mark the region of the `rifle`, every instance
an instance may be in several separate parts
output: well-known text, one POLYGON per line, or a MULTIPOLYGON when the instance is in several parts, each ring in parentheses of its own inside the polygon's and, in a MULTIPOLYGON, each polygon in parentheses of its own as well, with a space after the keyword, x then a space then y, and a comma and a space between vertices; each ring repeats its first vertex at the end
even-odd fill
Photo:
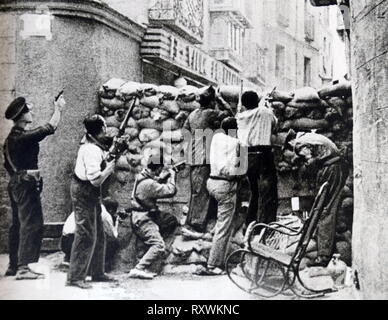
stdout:
POLYGON ((119 137, 120 138, 124 135, 127 125, 132 113, 134 108, 135 108, 138 97, 134 97, 133 101, 130 107, 129 107, 124 119, 120 125, 118 134, 114 138, 113 143, 108 153, 106 160, 107 162, 111 162, 111 161, 116 159, 126 150, 128 146, 126 142, 120 141, 119 137))
POLYGON ((266 95, 265 99, 266 103, 274 101, 273 100, 273 96, 277 88, 276 86, 275 86, 272 91, 268 94, 266 95))

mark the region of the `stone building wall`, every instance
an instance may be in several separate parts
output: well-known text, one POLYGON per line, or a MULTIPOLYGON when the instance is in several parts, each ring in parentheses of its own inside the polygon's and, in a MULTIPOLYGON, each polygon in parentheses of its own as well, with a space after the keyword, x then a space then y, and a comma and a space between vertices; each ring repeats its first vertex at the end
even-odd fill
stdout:
POLYGON ((388 0, 374 0, 364 1, 353 0, 351 4, 351 40, 352 62, 352 78, 354 82, 354 158, 355 174, 354 178, 355 198, 355 211, 353 233, 353 264, 358 276, 362 297, 366 299, 388 299, 388 256, 387 252, 388 244, 387 232, 388 228, 387 204, 388 180, 388 154, 387 150, 388 122, 388 70, 387 66, 388 58, 388 39, 387 35, 388 25, 388 0))
MULTIPOLYGON (((83 134, 82 121, 86 114, 95 112, 97 103, 97 89, 102 82, 113 76, 125 76, 137 81, 142 81, 142 66, 139 54, 141 37, 144 29, 106 6, 88 0, 83 2, 75 1, 17 1, 1 1, 0 12, 1 84, 1 147, 12 123, 3 119, 6 108, 15 96, 24 96, 35 105, 34 125, 40 125, 49 120, 53 110, 52 101, 57 92, 64 88, 67 106, 63 113, 62 121, 55 135, 51 136, 41 143, 40 164, 43 174, 45 187, 42 196, 42 200, 45 222, 54 222, 63 221, 71 209, 69 186, 79 141, 83 134), (52 39, 34 36, 23 39, 22 32, 24 27, 21 15, 28 13, 35 13, 38 5, 48 5, 53 18, 51 22, 52 39)), ((7 177, 1 164, 0 194, 0 252, 6 250, 6 241, 7 231, 10 220, 10 210, 6 189, 7 177)))

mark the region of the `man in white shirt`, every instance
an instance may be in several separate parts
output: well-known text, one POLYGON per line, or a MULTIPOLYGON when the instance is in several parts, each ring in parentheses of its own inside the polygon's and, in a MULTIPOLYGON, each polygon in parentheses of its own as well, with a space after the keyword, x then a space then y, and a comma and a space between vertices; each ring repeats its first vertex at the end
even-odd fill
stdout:
POLYGON ((247 148, 242 146, 237 138, 237 123, 235 118, 227 118, 221 122, 222 132, 214 134, 210 149, 210 161, 211 171, 210 178, 207 183, 208 192, 218 201, 218 211, 213 242, 209 257, 207 270, 203 273, 206 275, 218 275, 223 274, 224 264, 234 225, 233 223, 236 210, 237 188, 239 180, 246 174, 247 168, 247 148))
POLYGON ((276 221, 278 202, 277 175, 271 141, 272 134, 276 132, 277 120, 272 110, 269 107, 265 98, 259 103, 259 98, 256 92, 252 91, 247 91, 242 96, 242 104, 246 110, 237 114, 236 118, 238 125, 238 137, 241 143, 248 148, 248 170, 247 175, 249 180, 251 193, 248 212, 247 224, 253 221, 268 223, 276 221))
MULTIPOLYGON (((118 227, 119 219, 116 215, 117 210, 118 206, 118 202, 114 200, 109 197, 106 197, 101 205, 101 214, 103 226, 104 231, 106 239, 106 255, 105 259, 106 265, 114 254, 117 248, 118 244, 117 237, 118 239, 118 227)), ((65 222, 62 233, 61 242, 61 249, 65 254, 64 260, 64 264, 69 264, 72 245, 74 240, 74 235, 76 227, 74 211, 68 217, 65 222)))
POLYGON ((74 241, 72 246, 69 271, 66 285, 78 287, 84 289, 88 289, 93 286, 85 282, 89 269, 92 277, 92 281, 112 281, 113 279, 105 274, 105 260, 104 256, 105 240, 101 215, 101 187, 104 181, 113 173, 115 166, 115 160, 105 164, 105 158, 109 147, 106 143, 106 124, 104 118, 99 115, 94 115, 86 118, 84 122, 86 133, 78 152, 74 174, 71 184, 71 196, 73 209, 75 213, 75 218, 76 224, 74 241))

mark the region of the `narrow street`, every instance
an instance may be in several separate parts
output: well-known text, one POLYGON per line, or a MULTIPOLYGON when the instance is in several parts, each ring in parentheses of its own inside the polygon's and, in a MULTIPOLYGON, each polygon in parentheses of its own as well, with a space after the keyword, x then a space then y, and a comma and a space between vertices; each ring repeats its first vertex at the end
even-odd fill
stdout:
MULTIPOLYGON (((8 261, 7 255, 0 255, 0 300, 95 300, 210 300, 260 300, 256 296, 248 294, 234 286, 227 276, 213 277, 203 277, 190 275, 168 276, 161 276, 151 281, 146 281, 130 279, 125 275, 117 275, 119 282, 115 284, 93 284, 94 288, 90 290, 82 290, 77 288, 65 286, 66 274, 63 269, 56 267, 60 254, 54 254, 50 256, 41 258, 40 262, 34 266, 36 270, 46 274, 46 279, 31 281, 27 280, 17 281, 13 277, 7 278, 3 277, 8 261)), ((320 299, 329 300, 341 300, 354 298, 350 289, 345 289, 320 299)), ((287 292, 287 295, 279 295, 275 300, 294 300, 299 299, 287 292)))

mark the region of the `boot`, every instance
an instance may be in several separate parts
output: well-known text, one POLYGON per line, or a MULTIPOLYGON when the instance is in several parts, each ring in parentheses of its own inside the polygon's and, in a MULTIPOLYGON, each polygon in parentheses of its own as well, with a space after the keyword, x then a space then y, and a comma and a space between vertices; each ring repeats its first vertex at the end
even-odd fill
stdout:
POLYGON ((130 271, 129 276, 131 278, 135 278, 147 280, 152 280, 155 276, 155 274, 150 272, 146 270, 143 270, 135 268, 130 271))
POLYGON ((20 266, 16 274, 16 280, 33 280, 40 279, 44 278, 44 275, 31 271, 28 266, 20 266))
POLYGON ((92 276, 92 282, 117 282, 117 279, 106 274, 101 274, 103 275, 96 276, 92 276))
POLYGON ((66 283, 66 286, 70 286, 77 287, 83 289, 91 289, 92 287, 91 285, 87 283, 83 280, 71 281, 68 280, 66 283))
POLYGON ((9 264, 7 269, 5 273, 6 278, 8 276, 15 276, 17 274, 17 270, 18 270, 17 266, 12 266, 14 265, 9 264))

